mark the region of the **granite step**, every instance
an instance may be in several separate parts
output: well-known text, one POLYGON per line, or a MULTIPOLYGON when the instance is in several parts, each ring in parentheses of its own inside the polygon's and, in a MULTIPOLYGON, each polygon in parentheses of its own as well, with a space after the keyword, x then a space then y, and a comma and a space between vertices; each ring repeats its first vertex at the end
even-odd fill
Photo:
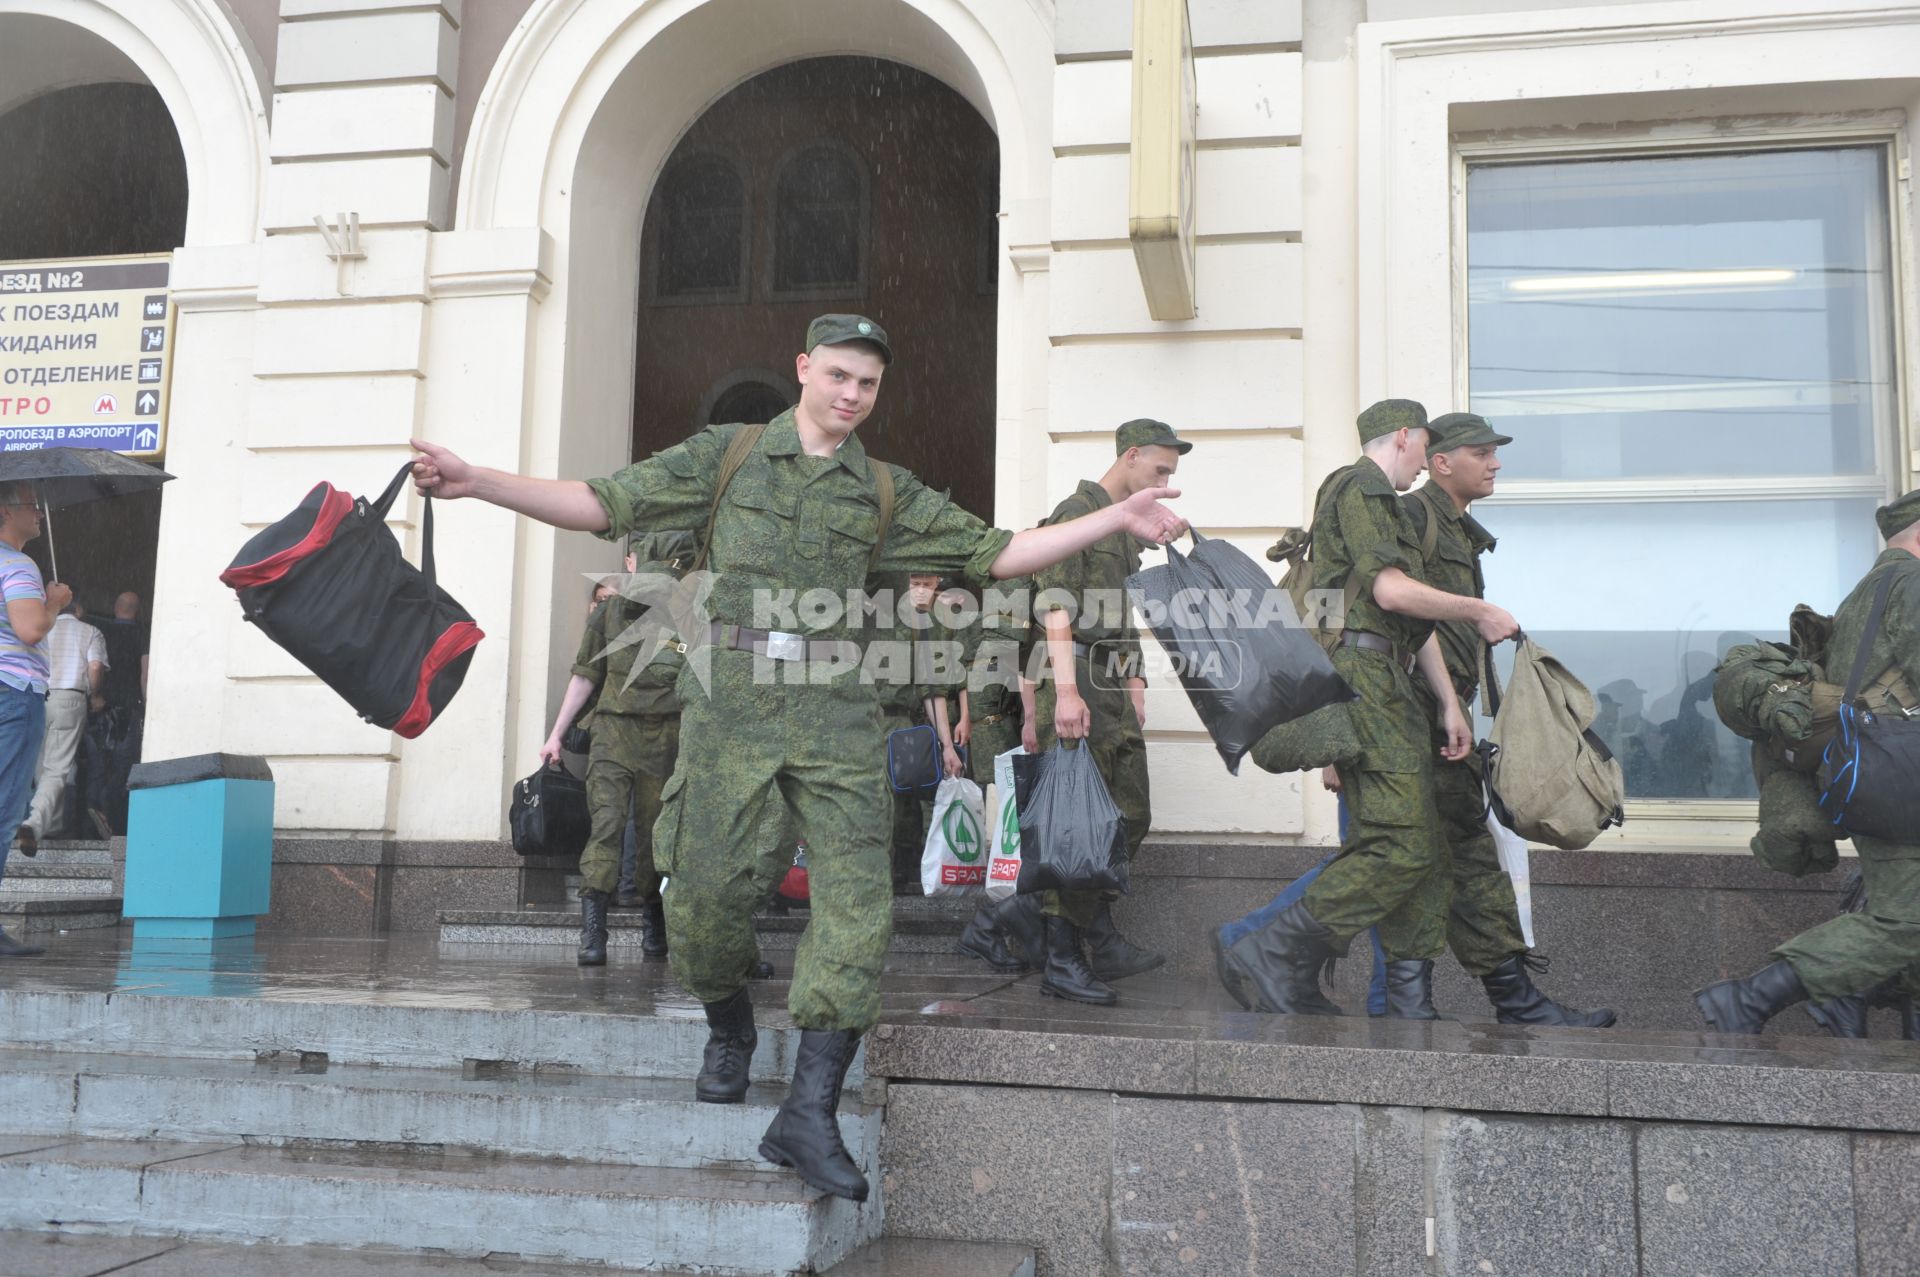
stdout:
POLYGON ((111 867, 114 862, 110 842, 98 840, 42 840, 37 857, 27 859, 16 850, 11 853, 8 863, 8 876, 23 864, 39 864, 102 865, 111 867))
MULTIPOLYGON (((703 1011, 691 998, 671 1004, 657 997, 651 1014, 615 1014, 588 1005, 582 1010, 528 1008, 491 994, 390 989, 367 1001, 367 992, 324 983, 278 988, 273 996, 169 996, 199 990, 207 973, 158 969, 124 970, 114 992, 23 987, 0 989, 0 1042, 19 1049, 246 1061, 267 1058, 326 1060, 330 1064, 487 1072, 572 1073, 638 1078, 691 1078, 698 1070, 707 1032, 703 1011)), ((798 1032, 764 1016, 750 1073, 754 1080, 777 1082, 791 1076, 798 1032)), ((864 1046, 848 1076, 855 1089, 864 1079, 864 1046)), ((248 976, 223 972, 232 993, 248 976)))
POLYGON ((4 883, 5 895, 50 894, 88 896, 111 896, 113 872, 111 864, 48 862, 44 853, 40 858, 28 859, 17 856, 10 858, 5 870, 4 883))
POLYGON ((401 1149, 320 1149, 151 1141, 52 1141, 48 1137, 0 1136, 0 1227, 304 1246, 387 1247, 476 1259, 500 1253, 538 1261, 600 1264, 627 1270, 671 1271, 686 1268, 741 1277, 826 1269, 878 1233, 879 1198, 862 1205, 824 1196, 786 1172, 620 1166, 401 1149))
MULTIPOLYGON (((255 1062, 108 1056, 0 1049, 0 1109, 14 1133, 31 1136, 266 1145, 404 1144, 414 1148, 658 1167, 771 1169, 756 1155, 759 1141, 787 1092, 782 1085, 763 1083, 751 1087, 742 1105, 699 1104, 687 1078, 615 1078, 561 1071, 391 1069, 282 1057, 255 1062)), ((881 1112, 848 1096, 838 1114, 843 1138, 854 1158, 871 1170, 877 1167, 881 1112)))
POLYGON ((94 883, 94 894, 69 894, 61 892, 0 890, 0 926, 17 936, 75 930, 117 927, 121 921, 122 897, 99 892, 100 883, 94 883))
MULTIPOLYGON (((565 908, 533 908, 503 911, 447 910, 439 913, 439 937, 443 943, 578 946, 581 916, 577 905, 565 908)), ((977 897, 940 897, 895 896, 890 952, 948 954, 979 902, 977 897)), ((791 951, 796 947, 810 917, 810 910, 798 908, 785 911, 768 910, 755 914, 754 927, 764 951, 791 951)), ((615 908, 608 911, 609 951, 638 950, 641 940, 641 911, 615 908)))
MULTIPOLYGON (((69 1232, 41 1233, 0 1231, 0 1277, 230 1277, 509 1277, 604 1277, 604 1266, 538 1263, 498 1254, 476 1259, 381 1250, 208 1243, 168 1237, 127 1237, 69 1232)), ((1032 1277, 1034 1260, 1031 1247, 909 1238, 880 1238, 828 1270, 826 1277, 1032 1277)), ((692 1277, 688 1274, 666 1274, 662 1277, 692 1277)))

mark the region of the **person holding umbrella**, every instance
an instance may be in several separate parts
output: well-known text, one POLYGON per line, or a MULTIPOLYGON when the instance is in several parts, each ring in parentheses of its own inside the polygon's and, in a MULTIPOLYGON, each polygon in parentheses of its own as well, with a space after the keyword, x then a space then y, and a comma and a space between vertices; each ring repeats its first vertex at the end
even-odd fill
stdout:
MULTIPOLYGON (((0 480, 0 596, 5 605, 0 617, 0 880, 4 879, 6 860, 17 829, 26 814, 45 727, 45 710, 50 670, 45 640, 59 614, 72 602, 71 590, 61 583, 44 584, 38 567, 22 548, 42 534, 42 520, 38 495, 29 482, 0 480)), ((38 956, 44 948, 22 944, 0 930, 0 957, 38 956)))

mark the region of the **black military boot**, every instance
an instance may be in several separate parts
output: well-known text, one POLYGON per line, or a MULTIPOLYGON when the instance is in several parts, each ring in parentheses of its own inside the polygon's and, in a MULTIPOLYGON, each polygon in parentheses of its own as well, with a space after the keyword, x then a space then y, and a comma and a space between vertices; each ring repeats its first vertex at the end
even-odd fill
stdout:
POLYGON ((1696 992, 1693 999, 1709 1027, 1721 1033, 1759 1034, 1768 1020, 1787 1007, 1806 1000, 1809 995, 1791 964, 1783 960, 1776 960, 1745 978, 1719 982, 1696 992))
POLYGON ((868 1198, 869 1184, 844 1147, 836 1117, 843 1081, 859 1043, 860 1033, 852 1030, 804 1030, 801 1034, 790 1092, 767 1130, 759 1147, 760 1157, 777 1165, 794 1169, 807 1184, 829 1194, 863 1203, 868 1198))
POLYGON ((1387 1017, 1414 1020, 1437 1020, 1441 1018, 1433 1006, 1431 990, 1434 964, 1432 960, 1397 960, 1386 963, 1386 985, 1387 1017))
POLYGON ((1238 939, 1231 945, 1224 945, 1219 930, 1212 934, 1217 972, 1222 983, 1243 1009, 1280 1014, 1344 1015, 1343 1010, 1324 995, 1319 986, 1320 973, 1337 954, 1329 931, 1313 919, 1298 900, 1267 925, 1238 939))
POLYGON ((772 963, 757 955, 748 970, 748 978, 760 980, 770 979, 776 974, 772 963))
POLYGON ((743 989, 723 1001, 703 1004, 709 1027, 709 1039, 704 1049, 702 1067, 695 1081, 696 1099, 707 1103, 741 1103, 748 1085, 750 1064, 757 1042, 752 1005, 747 991, 743 989))
POLYGON ((642 903, 641 924, 641 950, 646 957, 665 958, 669 951, 663 900, 657 896, 642 903))
POLYGON ((1026 961, 1013 955, 1008 947, 1006 934, 997 918, 1004 906, 1000 901, 980 905, 959 938, 956 949, 962 954, 980 959, 997 971, 1013 974, 1022 973, 1029 969, 1026 961))
POLYGON ((1081 954, 1075 927, 1066 919, 1047 915, 1045 919, 1046 961, 1039 987, 1042 994, 1099 1006, 1109 1006, 1117 1003, 1117 994, 1094 975, 1081 954))
POLYGON ((581 892, 582 926, 576 964, 583 966, 602 966, 606 964, 608 935, 607 924, 608 893, 587 888, 581 892))
POLYGON ((1033 969, 1042 969, 1046 961, 1046 942, 1045 917, 1042 913, 1040 897, 1036 894, 1014 895, 1002 903, 995 915, 1005 937, 1009 942, 1009 955, 1022 958, 1033 969))
POLYGON ((1805 1010, 1818 1026, 1834 1038, 1849 1039, 1864 1039, 1869 1037, 1868 1024, 1868 1001, 1865 995, 1855 995, 1808 1003, 1805 1010))
POLYGON ((1102 980, 1112 981, 1140 974, 1165 964, 1165 955, 1133 945, 1119 933, 1112 919, 1110 905, 1103 901, 1096 912, 1093 922, 1085 931, 1089 963, 1094 973, 1102 980))
MULTIPOLYGON (((1481 979, 1496 1013, 1497 1022, 1504 1024, 1597 1028, 1614 1026, 1617 1017, 1611 1009, 1606 1008, 1584 1011, 1561 1005, 1537 989, 1531 981, 1526 954, 1516 953, 1481 979)), ((1536 960, 1544 965, 1545 957, 1536 960)))
POLYGON ((25 957, 40 956, 45 953, 45 947, 21 943, 6 933, 4 929, 0 929, 0 957, 25 957))

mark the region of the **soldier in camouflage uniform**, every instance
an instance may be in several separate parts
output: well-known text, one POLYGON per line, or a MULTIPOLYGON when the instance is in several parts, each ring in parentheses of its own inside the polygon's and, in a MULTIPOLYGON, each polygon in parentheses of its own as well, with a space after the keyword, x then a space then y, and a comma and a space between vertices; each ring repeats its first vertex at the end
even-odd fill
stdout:
POLYGON ((710 1034, 695 1096, 710 1102, 741 1102, 757 1037, 745 981, 754 950, 752 913, 768 895, 778 861, 768 854, 783 823, 806 833, 812 913, 797 953, 788 1007, 800 1034, 793 1080, 759 1150, 824 1192, 864 1201, 869 1187, 842 1143, 834 1117, 844 1077, 862 1034, 880 1015, 879 980, 892 923, 886 839, 889 809, 876 692, 860 666, 858 615, 784 611, 794 598, 819 590, 842 600, 875 570, 962 573, 975 584, 1035 572, 1119 531, 1162 544, 1185 527, 1157 498, 1178 495, 1159 487, 1075 523, 1014 533, 991 528, 903 470, 869 460, 854 431, 872 408, 892 350, 880 325, 855 315, 816 318, 795 365, 801 403, 767 425, 722 493, 719 470, 740 425, 711 427, 610 477, 588 482, 536 479, 471 465, 441 446, 416 440, 415 486, 427 496, 479 498, 560 527, 622 537, 637 529, 709 527, 709 624, 680 679, 681 755, 655 829, 655 863, 670 879, 665 908, 675 974, 705 1006, 710 1034), (881 482, 895 498, 883 537, 881 482))
MULTIPOLYGON (((1034 625, 1045 636, 1050 674, 1036 688, 1036 732, 1041 749, 1051 748, 1058 738, 1091 749, 1107 790, 1126 821, 1128 858, 1134 857, 1150 826, 1151 810, 1146 748, 1142 734, 1146 682, 1140 662, 1138 634, 1126 598, 1125 579, 1140 569, 1140 547, 1121 533, 1100 540, 1076 556, 1035 575, 1034 625)), ((1112 899, 1096 892, 1049 892, 1045 902, 1047 959, 1040 986, 1042 993, 1097 1005, 1111 1005, 1118 997, 1106 982, 1160 967, 1165 956, 1133 945, 1118 933, 1111 916, 1112 899)), ((1084 481, 1052 511, 1047 523, 1071 521, 1147 487, 1167 483, 1191 445, 1162 422, 1137 418, 1116 430, 1116 459, 1099 481, 1084 481)))
MULTIPOLYGON (((1580 1011, 1562 1006, 1539 991, 1531 981, 1512 880, 1500 864, 1486 820, 1484 761, 1476 750, 1457 762, 1446 759, 1441 707, 1431 688, 1422 680, 1414 684, 1434 730, 1435 804, 1451 855, 1451 898, 1447 922, 1447 944, 1466 971, 1482 981, 1500 1022, 1581 1027, 1607 1027, 1616 1021, 1611 1010, 1580 1011)), ((1475 414, 1455 412, 1429 422, 1428 481, 1401 498, 1423 547, 1423 577, 1428 584, 1447 593, 1481 599, 1486 594, 1480 556, 1495 549, 1495 539, 1469 512, 1472 501, 1491 495, 1499 468, 1498 447, 1513 442, 1475 414)), ((1477 693, 1487 647, 1475 627, 1463 621, 1443 621, 1436 626, 1442 654, 1461 706, 1471 707, 1477 693)))
POLYGON ((1387 1014, 1394 1018, 1431 1018, 1431 959, 1445 948, 1452 871, 1435 791, 1435 724, 1415 688, 1416 670, 1439 705, 1440 756, 1451 763, 1466 758, 1473 745, 1434 628, 1434 621, 1467 621, 1487 643, 1508 639, 1520 628, 1508 613, 1482 600, 1446 592, 1427 584, 1419 537, 1399 498, 1425 467, 1427 421, 1424 408, 1409 400, 1385 400, 1364 410, 1357 422, 1365 456, 1327 478, 1318 492, 1311 535, 1316 588, 1354 591, 1333 663, 1358 699, 1347 707, 1361 757, 1336 769, 1351 814, 1341 852, 1301 898, 1260 929, 1215 952, 1224 979, 1243 970, 1266 972, 1260 1009, 1282 1013, 1341 1014, 1319 989, 1318 974, 1327 961, 1343 954, 1354 936, 1374 925, 1387 955, 1387 1014))
MULTIPOLYGON (((1913 842, 1898 843, 1861 834, 1853 838, 1866 888, 1865 905, 1804 932, 1773 950, 1774 961, 1745 978, 1720 982, 1697 992, 1694 999, 1708 1025, 1722 1032, 1758 1034, 1774 1014, 1809 997, 1823 1000, 1861 994, 1891 977, 1909 975, 1920 968, 1920 833, 1913 842)), ((1829 648, 1829 677, 1843 684, 1849 676, 1879 588, 1891 576, 1892 582, 1884 617, 1859 676, 1864 688, 1898 665, 1908 688, 1920 689, 1920 494, 1917 490, 1879 509, 1875 518, 1887 547, 1837 611, 1829 648)))
MULTIPOLYGON (((634 881, 642 912, 642 952, 649 957, 666 957, 668 945, 658 873, 653 860, 651 830, 677 755, 680 707, 673 687, 685 662, 676 645, 651 645, 640 636, 637 625, 649 608, 619 590, 597 605, 587 624, 559 714, 540 755, 545 762, 559 763, 565 729, 591 699, 593 716, 586 789, 592 831, 580 858, 582 934, 576 962, 585 967, 606 962, 608 900, 619 873, 622 847, 629 816, 636 823, 637 853, 634 881)), ((625 563, 629 579, 639 569, 678 576, 687 566, 686 558, 662 557, 654 534, 634 536, 625 563)), ((685 536, 668 537, 684 544, 685 536)))

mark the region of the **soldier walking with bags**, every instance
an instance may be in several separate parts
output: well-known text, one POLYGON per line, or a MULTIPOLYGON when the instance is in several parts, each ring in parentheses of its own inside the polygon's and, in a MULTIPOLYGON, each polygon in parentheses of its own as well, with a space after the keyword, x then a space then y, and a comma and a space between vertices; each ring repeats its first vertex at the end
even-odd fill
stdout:
POLYGON ((808 838, 812 916, 797 953, 788 1009, 800 1033, 792 1085, 759 1150, 824 1192, 865 1201, 868 1184, 844 1147, 834 1116, 845 1075, 862 1036, 880 1014, 879 980, 890 934, 889 805, 874 687, 847 658, 863 619, 856 615, 806 616, 804 634, 761 629, 782 599, 818 590, 844 600, 876 570, 963 573, 974 584, 1033 573, 1116 533, 1164 544, 1186 526, 1158 500, 1178 494, 1155 486, 1073 522, 1015 533, 994 529, 899 468, 869 460, 854 431, 871 412, 893 351, 881 326, 858 315, 825 315, 812 322, 795 367, 801 402, 765 427, 716 426, 608 477, 590 481, 537 479, 470 465, 444 447, 416 440, 415 483, 427 496, 478 498, 560 527, 618 537, 641 529, 708 528, 699 560, 712 566, 708 632, 680 637, 709 644, 705 688, 692 667, 680 677, 681 756, 656 827, 655 862, 671 879, 665 910, 675 975, 705 1008, 710 1035, 695 1095, 709 1102, 741 1102, 757 1037, 746 981, 755 950, 751 915, 772 888, 771 834, 784 820, 808 838))
MULTIPOLYGON (((1442 707, 1430 686, 1419 680, 1414 685, 1433 728, 1435 804, 1451 867, 1451 892, 1446 925, 1447 944, 1463 968, 1482 983, 1501 1023, 1606 1028, 1616 1021, 1611 1010, 1580 1011, 1562 1006, 1532 985, 1512 880, 1500 864, 1488 825, 1485 763, 1477 750, 1459 759, 1447 758, 1442 707)), ((1470 513, 1471 502, 1492 494, 1500 466, 1497 449, 1512 442, 1475 413, 1450 413, 1428 423, 1427 482, 1400 498, 1419 536, 1424 579, 1435 588, 1457 596, 1485 599, 1481 555, 1495 550, 1496 540, 1470 513)), ((1450 619, 1436 625, 1441 653, 1463 711, 1473 704, 1490 648, 1472 623, 1450 619)))
MULTIPOLYGON (((1863 993, 1891 977, 1920 969, 1920 818, 1909 823, 1911 838, 1897 839, 1850 829, 1866 888, 1865 906, 1802 933, 1773 950, 1773 962, 1744 978, 1719 982, 1695 993, 1695 1001, 1708 1025, 1722 1032, 1756 1034, 1781 1010, 1808 999, 1827 1000, 1863 993)), ((1887 548, 1837 610, 1829 648, 1830 678, 1847 674, 1847 701, 1897 669, 1907 689, 1920 689, 1920 490, 1878 509, 1876 519, 1887 548)), ((1867 707, 1887 717, 1920 710, 1889 693, 1883 703, 1867 707)), ((1892 778, 1915 803, 1920 803, 1920 773, 1892 778)))
MULTIPOLYGON (((566 729, 590 700, 594 707, 586 786, 591 832, 580 859, 582 926, 577 965, 597 966, 606 964, 608 905, 620 873, 625 832, 631 815, 637 841, 633 884, 641 909, 642 953, 649 957, 666 957, 669 951, 661 892, 661 878, 653 857, 652 830, 677 757, 680 711, 675 684, 685 662, 677 640, 656 646, 638 630, 649 606, 630 596, 631 585, 624 586, 597 605, 589 619, 554 728, 540 752, 544 764, 559 765, 566 729)), ((624 564, 630 580, 642 567, 677 577, 688 567, 692 539, 683 533, 634 535, 624 564)))
POLYGON ((1399 1018, 1431 1018, 1431 961, 1446 945, 1451 875, 1447 840, 1436 801, 1434 743, 1438 731, 1442 760, 1459 763, 1473 744, 1433 624, 1442 620, 1466 623, 1488 644, 1511 638, 1519 628, 1511 614, 1478 598, 1445 592, 1426 583, 1419 534, 1399 499, 1426 466, 1427 420, 1424 407, 1410 400, 1384 400, 1363 411, 1357 422, 1363 457, 1329 476, 1317 495, 1312 533, 1316 586, 1344 590, 1351 599, 1333 662, 1358 699, 1346 707, 1360 751, 1356 761, 1337 767, 1351 816, 1340 854, 1299 899, 1256 933, 1236 943, 1273 976, 1263 997, 1277 1013, 1342 1014, 1318 987, 1320 969, 1344 953, 1353 937, 1375 925, 1387 956, 1387 1015, 1399 1018), (1424 679, 1438 708, 1437 719, 1424 711, 1414 676, 1424 679))

